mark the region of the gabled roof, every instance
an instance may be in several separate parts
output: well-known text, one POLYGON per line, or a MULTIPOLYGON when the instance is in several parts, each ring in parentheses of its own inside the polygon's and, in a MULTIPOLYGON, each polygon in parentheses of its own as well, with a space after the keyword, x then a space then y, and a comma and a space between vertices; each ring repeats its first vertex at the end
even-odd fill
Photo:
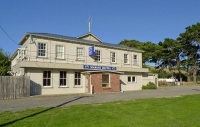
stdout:
POLYGON ((88 36, 92 36, 93 37, 100 42, 103 42, 93 34, 90 32, 89 33, 76 37, 78 39, 82 39, 88 36))
POLYGON ((23 44, 27 37, 32 36, 38 38, 36 37, 40 37, 50 39, 55 39, 63 41, 68 41, 76 43, 81 43, 95 46, 99 46, 113 48, 119 49, 132 51, 139 52, 144 52, 144 51, 128 47, 119 45, 117 44, 113 44, 102 42, 103 43, 98 43, 94 41, 82 39, 77 39, 79 38, 67 36, 54 34, 46 33, 33 33, 29 32, 27 33, 26 33, 19 43, 21 45, 23 44))

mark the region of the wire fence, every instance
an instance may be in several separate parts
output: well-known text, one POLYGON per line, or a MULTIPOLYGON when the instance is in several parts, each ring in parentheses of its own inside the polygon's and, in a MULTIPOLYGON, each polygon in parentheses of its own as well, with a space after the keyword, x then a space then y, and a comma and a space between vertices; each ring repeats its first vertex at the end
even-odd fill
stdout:
POLYGON ((28 76, 0 76, 0 99, 12 99, 16 98, 29 97, 30 95, 30 77, 28 76))

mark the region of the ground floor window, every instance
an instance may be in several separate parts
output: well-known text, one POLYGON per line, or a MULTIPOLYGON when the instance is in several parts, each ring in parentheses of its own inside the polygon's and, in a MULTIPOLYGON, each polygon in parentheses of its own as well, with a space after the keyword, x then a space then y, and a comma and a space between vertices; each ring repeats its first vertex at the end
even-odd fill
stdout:
POLYGON ((43 71, 43 86, 51 86, 51 71, 43 71))
POLYGON ((128 79, 128 83, 135 82, 136 82, 136 77, 134 76, 128 76, 127 81, 128 79))
POLYGON ((66 85, 67 77, 67 72, 65 71, 60 71, 60 86, 66 86, 67 84, 66 85))
POLYGON ((81 84, 81 72, 75 72, 75 75, 74 80, 75 86, 80 86, 81 84))
POLYGON ((105 73, 103 73, 102 76, 102 87, 110 87, 110 78, 109 74, 105 73))

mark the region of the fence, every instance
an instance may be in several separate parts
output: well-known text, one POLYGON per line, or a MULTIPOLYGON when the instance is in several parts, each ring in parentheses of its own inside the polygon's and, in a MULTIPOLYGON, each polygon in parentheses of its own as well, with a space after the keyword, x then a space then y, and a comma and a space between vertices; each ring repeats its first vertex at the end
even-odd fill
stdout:
POLYGON ((29 97, 30 95, 30 77, 28 76, 0 76, 0 99, 9 99, 16 98, 29 97))

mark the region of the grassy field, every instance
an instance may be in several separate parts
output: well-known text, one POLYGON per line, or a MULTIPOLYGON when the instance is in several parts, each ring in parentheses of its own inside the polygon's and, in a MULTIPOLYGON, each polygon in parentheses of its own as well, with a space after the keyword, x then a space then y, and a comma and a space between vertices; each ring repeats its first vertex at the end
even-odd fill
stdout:
POLYGON ((106 103, 98 104, 77 105, 73 106, 57 108, 38 108, 24 111, 16 112, 5 112, 0 114, 0 127, 8 126, 19 127, 200 127, 200 94, 198 95, 191 95, 180 97, 166 98, 143 99, 128 101, 122 101, 106 103))

